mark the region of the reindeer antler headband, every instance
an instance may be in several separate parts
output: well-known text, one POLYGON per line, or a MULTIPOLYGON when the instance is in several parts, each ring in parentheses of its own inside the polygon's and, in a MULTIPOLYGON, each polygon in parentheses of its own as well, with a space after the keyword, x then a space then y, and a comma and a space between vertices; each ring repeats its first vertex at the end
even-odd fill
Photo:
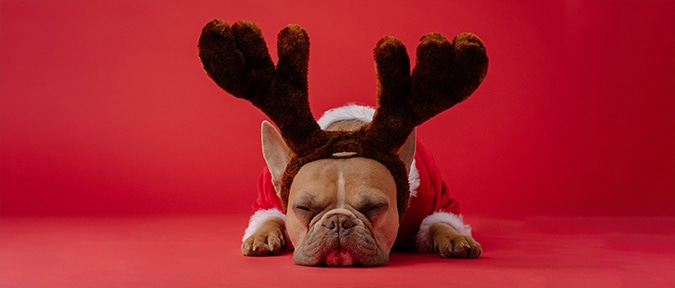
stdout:
POLYGON ((199 54, 204 68, 210 77, 223 89, 234 96, 248 100, 268 116, 277 126, 294 155, 287 167, 282 180, 280 195, 282 206, 286 209, 291 184, 300 167, 310 162, 331 157, 338 152, 353 152, 357 155, 378 161, 387 167, 396 181, 398 208, 401 218, 407 207, 409 194, 406 167, 396 154, 414 128, 432 117, 469 97, 486 76, 488 60, 483 44, 478 37, 469 33, 460 34, 451 42, 440 34, 432 33, 423 36, 417 48, 417 62, 411 76, 409 59, 405 46, 397 38, 385 37, 378 42, 374 52, 378 83, 377 106, 372 122, 355 131, 323 131, 315 121, 309 107, 307 78, 309 51, 309 40, 306 31, 297 25, 289 25, 278 34, 278 61, 276 68, 270 56, 260 29, 252 22, 240 21, 231 26, 217 19, 208 23, 203 29, 199 42, 199 54))

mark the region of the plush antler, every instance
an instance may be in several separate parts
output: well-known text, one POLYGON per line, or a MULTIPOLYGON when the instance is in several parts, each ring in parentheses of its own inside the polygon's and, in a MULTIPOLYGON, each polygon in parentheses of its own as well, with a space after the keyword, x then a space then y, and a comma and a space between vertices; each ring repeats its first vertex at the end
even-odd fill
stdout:
POLYGON ((285 210, 292 181, 302 166, 310 162, 330 157, 339 152, 353 152, 357 156, 370 158, 380 162, 389 169, 397 185, 397 201, 399 217, 403 217, 409 197, 406 167, 396 154, 414 128, 432 117, 464 100, 479 86, 487 71, 487 59, 484 46, 474 34, 460 34, 451 42, 441 35, 434 33, 424 36, 417 48, 417 62, 411 77, 409 59, 405 47, 399 40, 388 36, 379 41, 374 51, 378 83, 378 106, 372 122, 357 131, 322 131, 312 117, 308 100, 307 78, 309 46, 308 34, 297 25, 289 25, 278 34, 278 65, 274 67, 260 29, 254 23, 239 21, 231 27, 223 21, 213 20, 204 27, 199 42, 199 55, 208 74, 219 86, 236 97, 248 100, 266 114, 279 128, 290 149, 294 152, 281 180, 279 195, 285 210))
POLYGON ((236 97, 248 100, 262 111, 277 125, 290 148, 296 153, 309 150, 326 142, 327 137, 315 121, 309 107, 307 81, 309 50, 309 40, 306 31, 297 25, 289 25, 278 34, 278 62, 276 70, 269 54, 261 30, 252 22, 239 21, 230 27, 227 23, 217 19, 211 21, 203 28, 199 43, 199 54, 204 68, 212 79, 222 88, 236 97))
POLYGON ((451 43, 439 33, 431 33, 423 36, 417 48, 417 62, 410 78, 409 73, 409 62, 405 48, 400 41, 392 37, 388 37, 381 39, 374 51, 378 77, 378 106, 373 121, 367 129, 367 137, 370 142, 391 152, 396 152, 401 146, 414 128, 441 112, 468 98, 480 84, 486 75, 488 59, 483 45, 479 38, 469 33, 459 34, 451 43))

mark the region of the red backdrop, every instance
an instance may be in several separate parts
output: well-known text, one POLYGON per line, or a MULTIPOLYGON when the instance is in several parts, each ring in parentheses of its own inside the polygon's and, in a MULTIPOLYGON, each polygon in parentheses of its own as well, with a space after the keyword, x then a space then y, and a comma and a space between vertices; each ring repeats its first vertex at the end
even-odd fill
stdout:
POLYGON ((202 71, 195 48, 202 25, 213 18, 255 20, 264 31, 272 54, 276 52, 276 33, 289 23, 298 23, 308 30, 311 39, 310 100, 316 117, 326 109, 351 102, 374 105, 375 86, 371 49, 382 36, 393 35, 405 42, 411 55, 420 36, 433 30, 449 37, 464 31, 476 32, 486 44, 491 63, 486 80, 470 100, 420 126, 419 135, 433 153, 456 197, 462 201, 465 214, 495 216, 538 215, 675 215, 675 1, 488 1, 346 1, 14 1, 0 0, 0 213, 7 215, 225 213, 248 212, 255 195, 255 180, 263 164, 259 141, 259 125, 264 116, 248 103, 225 94, 202 71))

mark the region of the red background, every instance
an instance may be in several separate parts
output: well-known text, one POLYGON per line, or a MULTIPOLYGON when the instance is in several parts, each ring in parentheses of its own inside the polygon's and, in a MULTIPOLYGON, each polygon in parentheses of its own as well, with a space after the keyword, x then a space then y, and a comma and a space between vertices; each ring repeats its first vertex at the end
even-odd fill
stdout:
POLYGON ((465 214, 482 216, 575 215, 672 216, 675 212, 675 1, 473 1, 332 1, 0 1, 0 6, 0 214, 5 215, 72 215, 209 214, 248 213, 255 194, 255 181, 263 164, 259 141, 259 125, 264 116, 248 103, 225 94, 204 74, 195 50, 201 27, 213 18, 256 21, 264 32, 271 51, 275 55, 276 33, 289 23, 297 23, 306 28, 311 38, 310 101, 316 117, 329 108, 352 102, 374 105, 376 92, 371 50, 381 37, 392 34, 406 43, 413 62, 416 42, 426 32, 436 31, 450 37, 464 31, 474 32, 485 41, 491 62, 487 78, 471 99, 421 126, 418 134, 435 156, 456 198, 462 201, 465 214))
POLYGON ((675 240, 675 1, 462 1, 192 1, 162 0, 50 1, 0 0, 0 287, 234 287, 320 287, 451 287, 675 287, 675 240), (239 247, 255 195, 256 179, 263 166, 258 128, 265 116, 249 104, 224 93, 204 74, 197 56, 197 42, 202 26, 213 18, 256 21, 263 30, 272 54, 276 53, 276 35, 287 23, 298 23, 307 29, 311 39, 310 74, 310 102, 317 118, 326 109, 352 102, 374 105, 375 85, 372 50, 381 37, 392 34, 406 43, 413 62, 416 43, 422 35, 435 30, 449 37, 465 31, 475 32, 486 43, 491 63, 487 78, 472 98, 422 125, 417 133, 433 154, 484 251, 478 260, 443 259, 431 254, 392 253, 389 265, 374 269, 301 267, 293 264, 290 252, 277 257, 242 257, 239 247))

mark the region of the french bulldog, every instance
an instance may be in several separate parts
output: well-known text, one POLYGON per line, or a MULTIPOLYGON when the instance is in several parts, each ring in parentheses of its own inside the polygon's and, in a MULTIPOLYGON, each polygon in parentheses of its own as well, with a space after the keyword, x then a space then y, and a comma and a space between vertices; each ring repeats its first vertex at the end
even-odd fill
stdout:
MULTIPOLYGON (((278 131, 273 125, 266 121, 262 125, 262 139, 263 153, 269 172, 262 175, 258 199, 254 206, 258 209, 252 217, 243 237, 242 252, 248 256, 261 256, 278 254, 286 248, 294 248, 293 261, 301 265, 351 266, 355 265, 372 266, 383 265, 388 262, 390 252, 396 243, 399 249, 414 249, 421 252, 434 252, 443 257, 462 258, 477 258, 482 252, 482 246, 471 237, 470 227, 462 222, 456 202, 448 197, 445 185, 434 188, 432 183, 419 182, 438 182, 440 175, 429 175, 420 179, 418 166, 425 165, 425 170, 436 170, 435 164, 423 157, 429 153, 423 148, 423 155, 416 155, 416 134, 414 130, 399 151, 399 156, 408 169, 411 186, 411 201, 404 218, 400 222, 396 204, 396 189, 393 178, 385 166, 371 159, 346 154, 336 154, 331 158, 310 162, 300 169, 291 186, 286 214, 282 212, 277 194, 281 177, 291 156, 291 152, 278 131)), ((317 122, 328 131, 357 129, 370 121, 375 109, 362 106, 351 105, 329 111, 317 122)))
POLYGON ((244 255, 274 255, 286 248, 294 248, 293 261, 299 265, 374 266, 387 264, 392 248, 434 252, 443 257, 474 258, 481 254, 482 248, 471 236, 470 227, 463 222, 457 202, 452 199, 429 152, 416 139, 415 127, 468 98, 481 83, 487 73, 488 59, 484 45, 478 37, 470 33, 459 34, 451 41, 437 33, 430 33, 422 37, 417 47, 416 65, 411 73, 409 58, 404 43, 393 37, 384 37, 377 44, 374 53, 377 81, 377 109, 352 105, 330 110, 316 122, 309 108, 308 87, 309 36, 300 25, 289 25, 277 35, 277 64, 270 57, 261 29, 251 22, 240 21, 231 25, 215 18, 203 28, 199 41, 199 55, 204 69, 216 84, 235 97, 247 100, 266 114, 278 129, 267 121, 262 123, 262 147, 267 169, 260 178, 255 210, 243 237, 242 251, 244 255))

